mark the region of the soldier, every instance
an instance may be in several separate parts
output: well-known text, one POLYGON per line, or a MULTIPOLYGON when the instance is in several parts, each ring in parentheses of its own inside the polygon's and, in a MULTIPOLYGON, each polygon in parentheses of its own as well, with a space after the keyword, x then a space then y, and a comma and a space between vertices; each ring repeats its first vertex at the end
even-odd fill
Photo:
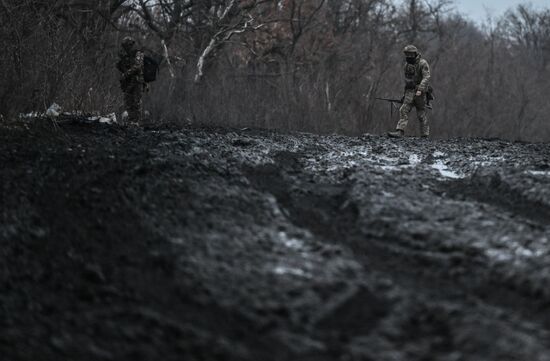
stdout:
POLYGON ((429 136, 430 131, 426 114, 426 94, 429 90, 430 70, 428 62, 422 58, 420 53, 414 45, 407 45, 404 49, 404 53, 406 62, 404 67, 405 79, 405 91, 403 99, 403 103, 400 109, 400 119, 394 132, 388 132, 388 136, 396 138, 402 137, 407 126, 409 114, 413 107, 416 108, 417 116, 420 123, 421 136, 425 138, 429 136))
POLYGON ((131 37, 125 37, 122 42, 122 48, 119 54, 119 60, 117 64, 117 68, 121 73, 120 80, 121 88, 124 94, 125 107, 128 113, 128 121, 133 124, 139 125, 142 119, 142 98, 145 85, 143 70, 144 68, 144 52, 136 48, 136 41, 131 37))

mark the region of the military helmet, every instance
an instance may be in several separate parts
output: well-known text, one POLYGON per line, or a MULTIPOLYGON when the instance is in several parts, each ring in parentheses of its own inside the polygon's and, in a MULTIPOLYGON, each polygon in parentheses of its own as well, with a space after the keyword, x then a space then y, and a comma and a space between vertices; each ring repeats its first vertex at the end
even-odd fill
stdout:
POLYGON ((415 54, 415 56, 419 53, 418 49, 413 45, 408 45, 404 47, 403 51, 405 55, 410 54, 415 54))
POLYGON ((129 36, 125 36, 122 41, 122 45, 123 47, 128 49, 132 48, 135 44, 136 43, 135 39, 129 36))

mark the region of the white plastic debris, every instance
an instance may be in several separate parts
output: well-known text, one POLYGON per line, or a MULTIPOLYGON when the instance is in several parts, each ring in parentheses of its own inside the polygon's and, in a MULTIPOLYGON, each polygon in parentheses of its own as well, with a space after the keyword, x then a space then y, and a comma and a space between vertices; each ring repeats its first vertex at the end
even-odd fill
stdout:
POLYGON ((21 113, 19 114, 19 118, 24 120, 33 119, 38 117, 41 115, 37 112, 30 112, 25 114, 21 113))
POLYGON ((87 117, 85 121, 87 123, 94 123, 94 122, 111 125, 117 123, 117 118, 114 112, 105 116, 99 115, 87 117))
POLYGON ((105 115, 100 114, 98 111, 90 113, 87 113, 83 111, 77 110, 63 112, 62 108, 57 103, 53 103, 44 114, 36 111, 25 114, 21 113, 19 116, 20 120, 29 121, 47 117, 52 118, 56 118, 56 121, 60 123, 58 124, 76 122, 86 124, 98 123, 110 125, 118 124, 116 113, 112 113, 105 115))
POLYGON ((442 161, 441 160, 437 160, 436 162, 431 165, 432 168, 438 171, 442 177, 454 179, 460 179, 465 177, 452 170, 442 161))
POLYGON ((109 115, 103 116, 99 118, 99 123, 107 124, 109 125, 116 124, 117 122, 117 118, 115 113, 110 113, 109 115))
POLYGON ((62 110, 61 106, 60 106, 56 103, 54 103, 47 109, 46 114, 49 117, 58 117, 60 114, 62 110))

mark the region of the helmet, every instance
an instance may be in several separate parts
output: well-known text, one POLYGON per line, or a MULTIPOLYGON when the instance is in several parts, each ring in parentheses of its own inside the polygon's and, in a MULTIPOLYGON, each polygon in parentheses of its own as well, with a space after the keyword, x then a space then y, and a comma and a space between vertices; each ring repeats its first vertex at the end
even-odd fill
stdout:
POLYGON ((414 56, 418 55, 419 52, 417 48, 413 45, 408 45, 404 47, 403 51, 405 55, 412 54, 410 55, 414 54, 414 56))
POLYGON ((135 39, 129 36, 127 36, 123 38, 122 43, 123 48, 124 48, 127 50, 129 50, 133 48, 136 43, 135 39))

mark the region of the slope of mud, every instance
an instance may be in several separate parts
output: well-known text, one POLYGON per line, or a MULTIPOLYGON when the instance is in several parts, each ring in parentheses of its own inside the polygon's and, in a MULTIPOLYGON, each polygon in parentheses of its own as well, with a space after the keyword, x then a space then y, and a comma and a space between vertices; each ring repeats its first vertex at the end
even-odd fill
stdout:
POLYGON ((443 141, 415 139, 392 140, 371 135, 357 138, 249 130, 191 129, 130 129, 100 125, 68 125, 56 130, 44 125, 29 128, 0 128, 1 187, 0 252, 0 353, 2 360, 276 360, 406 361, 423 360, 460 361, 550 360, 550 265, 549 242, 550 200, 550 146, 464 139, 443 141))

